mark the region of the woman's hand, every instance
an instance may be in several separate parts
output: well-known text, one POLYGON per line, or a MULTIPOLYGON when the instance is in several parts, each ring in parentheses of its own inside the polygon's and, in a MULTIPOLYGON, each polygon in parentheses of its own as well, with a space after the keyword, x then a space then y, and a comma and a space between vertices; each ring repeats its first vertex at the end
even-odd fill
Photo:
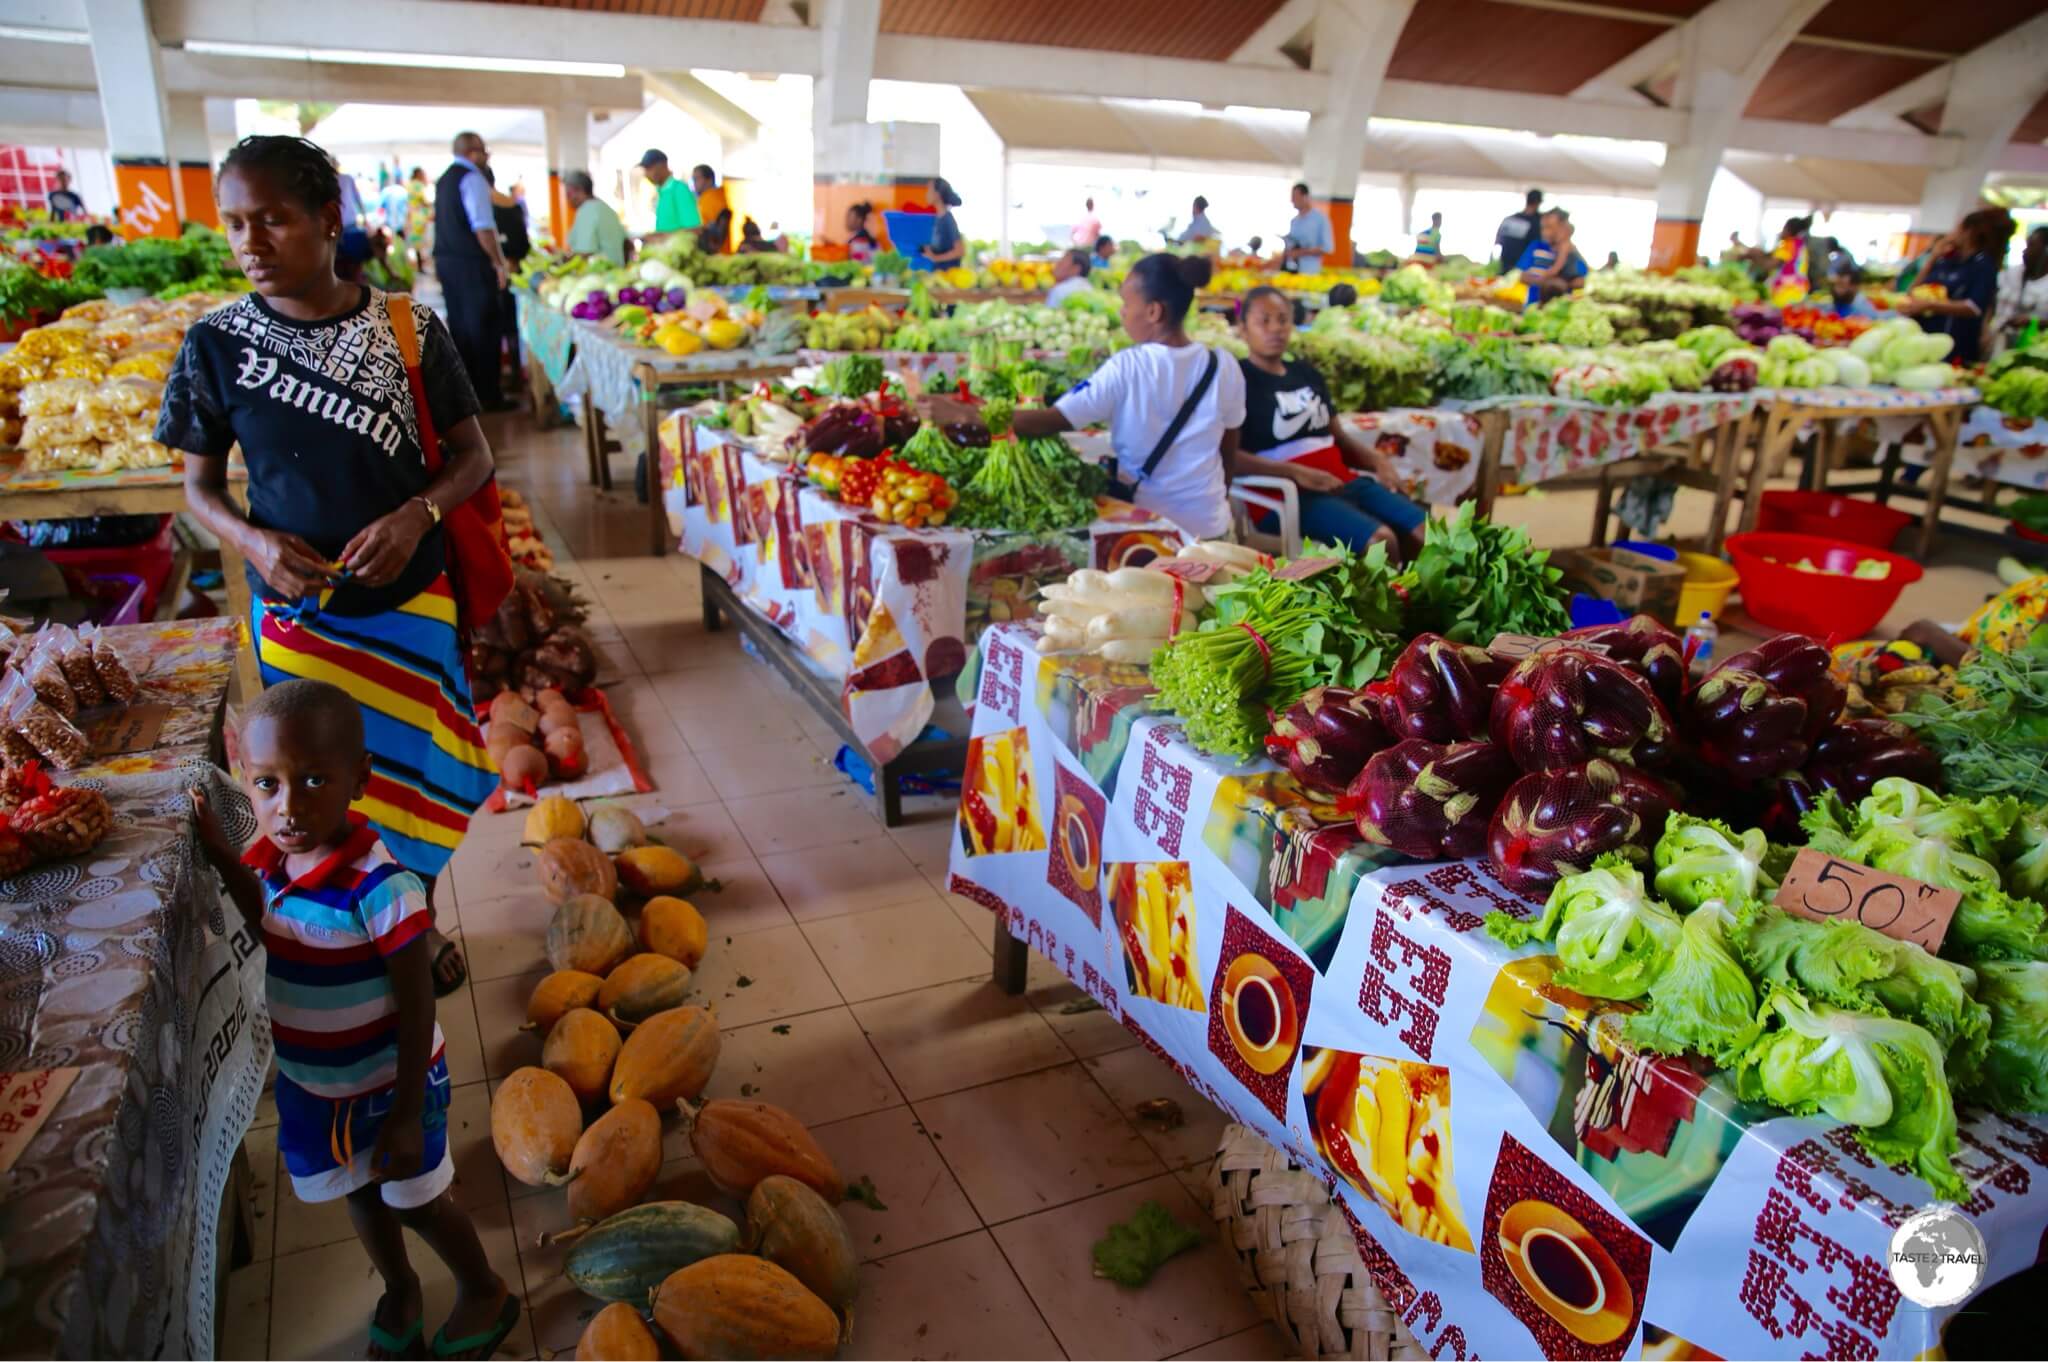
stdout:
POLYGON ((359 531, 343 550, 340 562, 355 580, 368 587, 381 587, 395 581, 413 557, 421 540, 435 522, 419 499, 413 499, 359 531))
POLYGON ((330 581, 330 567, 313 548, 298 536, 275 530, 252 529, 243 550, 244 556, 267 584, 283 598, 294 600, 316 592, 330 581))
POLYGON ((1290 478, 1304 491, 1323 493, 1331 493, 1342 489, 1345 480, 1325 470, 1306 465, 1282 464, 1278 466, 1283 476, 1290 478))
POLYGON ((239 853, 229 842, 204 790, 196 785, 188 788, 200 850, 209 864, 217 870, 230 865, 239 864, 239 853))

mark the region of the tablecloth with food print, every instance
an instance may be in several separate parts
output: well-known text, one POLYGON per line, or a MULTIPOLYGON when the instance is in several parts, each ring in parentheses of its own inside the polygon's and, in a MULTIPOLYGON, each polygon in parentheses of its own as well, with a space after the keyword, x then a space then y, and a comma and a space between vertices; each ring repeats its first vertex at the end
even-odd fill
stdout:
MULTIPOLYGON (((1349 1221, 1378 1287, 1433 1357, 1914 1357, 1937 1345, 1945 1312, 1906 1303, 1889 1274, 1891 1230, 1929 1200, 1924 1182, 1876 1162, 1844 1127, 1748 1107, 1725 1081, 1685 1060, 1637 1054, 1617 1041, 1629 1005, 1592 1001, 1553 982, 1554 955, 1502 946, 1480 928, 1488 910, 1535 914, 1476 862, 1408 863, 1359 841, 1350 821, 1267 762, 1233 767, 1191 749, 1170 717, 1152 714, 1145 673, 1086 658, 1041 658, 1029 623, 991 626, 984 639, 950 875, 953 891, 985 905, 1214 1102, 1324 1177, 1349 1221)), ((2048 1123, 1966 1112, 1957 1167, 1974 1190, 1965 1210, 1989 1243, 1988 1282, 2033 1264, 2048 1220, 2048 1123)))
MULTIPOLYGON (((1953 477, 1983 479, 2034 490, 2048 490, 2048 419, 2031 420, 2008 416, 1987 405, 1977 405, 1967 413, 1960 428, 1956 452, 1950 469, 1953 477)), ((1929 450, 1922 444, 1907 444, 1901 451, 1906 462, 1925 466, 1930 460, 1929 450)))
POLYGON ((212 1357, 215 1289, 226 1273, 215 1257, 218 1217, 233 1158, 258 1104, 271 1054, 260 942, 225 901, 197 853, 186 788, 205 784, 229 834, 246 841, 255 829, 248 803, 215 767, 188 749, 181 764, 128 776, 74 772, 60 779, 102 789, 113 808, 112 829, 93 851, 0 882, 0 1057, 10 1078, 73 1066, 79 1073, 9 1172, 0 1236, 8 1271, 0 1318, 12 1357, 212 1357))
POLYGON ((958 675, 967 660, 971 642, 987 624, 1034 615, 1037 588, 1083 567, 1111 569, 1174 553, 1183 540, 1175 527, 1125 503, 1102 499, 1097 520, 1085 529, 1042 534, 895 527, 824 494, 784 466, 761 457, 722 431, 701 426, 680 412, 662 424, 663 464, 682 470, 681 549, 724 577, 744 602, 778 627, 828 676, 842 679, 844 713, 873 758, 886 762, 921 734, 935 707, 931 684, 958 675))
POLYGON ((1518 483, 1537 483, 1637 457, 1651 449, 1686 442, 1746 413, 1753 403, 1749 394, 1666 392, 1636 407, 1616 407, 1551 397, 1519 397, 1344 415, 1342 419, 1362 438, 1392 458, 1409 492, 1431 505, 1452 505, 1474 489, 1489 422, 1504 423, 1501 464, 1518 483))

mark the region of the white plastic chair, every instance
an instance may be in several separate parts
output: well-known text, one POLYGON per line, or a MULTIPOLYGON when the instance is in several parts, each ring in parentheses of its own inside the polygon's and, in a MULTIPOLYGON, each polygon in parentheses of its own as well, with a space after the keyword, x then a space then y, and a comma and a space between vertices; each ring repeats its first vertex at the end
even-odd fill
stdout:
POLYGON ((1238 543, 1280 557, 1292 557, 1300 555, 1301 543, 1298 485, 1291 479, 1254 475, 1235 478, 1227 488, 1232 505, 1234 527, 1238 543), (1277 520, 1277 533, 1262 531, 1255 527, 1254 512, 1272 512, 1277 520))

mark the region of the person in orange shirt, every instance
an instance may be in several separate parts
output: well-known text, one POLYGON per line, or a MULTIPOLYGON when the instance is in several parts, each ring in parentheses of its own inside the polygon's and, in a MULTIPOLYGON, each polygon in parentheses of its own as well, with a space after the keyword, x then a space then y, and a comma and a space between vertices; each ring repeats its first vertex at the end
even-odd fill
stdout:
POLYGON ((692 176, 702 227, 699 233, 699 248, 707 253, 730 253, 732 216, 725 189, 718 184, 716 174, 709 165, 699 164, 692 169, 692 176))

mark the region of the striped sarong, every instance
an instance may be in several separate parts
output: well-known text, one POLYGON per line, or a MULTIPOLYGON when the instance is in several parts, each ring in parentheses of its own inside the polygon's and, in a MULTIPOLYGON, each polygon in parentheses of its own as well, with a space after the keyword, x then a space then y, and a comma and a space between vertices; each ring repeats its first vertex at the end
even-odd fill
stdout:
POLYGON ((425 878, 438 875, 461 840, 471 816, 499 783, 478 730, 449 581, 443 574, 417 596, 383 613, 365 616, 337 615, 256 599, 251 622, 265 687, 296 677, 329 682, 348 692, 361 705, 372 770, 368 792, 351 807, 374 825, 397 862, 425 878))

